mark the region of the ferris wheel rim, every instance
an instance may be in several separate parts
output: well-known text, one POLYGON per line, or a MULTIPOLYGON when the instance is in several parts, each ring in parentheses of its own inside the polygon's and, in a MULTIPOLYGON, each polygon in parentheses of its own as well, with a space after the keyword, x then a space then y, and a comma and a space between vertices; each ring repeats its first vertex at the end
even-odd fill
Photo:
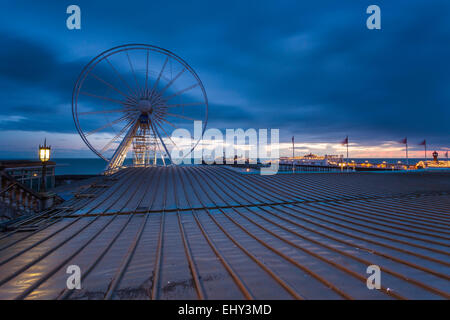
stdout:
POLYGON ((201 136, 194 144, 190 151, 183 158, 191 154, 200 142, 206 129, 208 118, 208 111, 209 107, 208 98, 203 83, 198 75, 192 67, 183 59, 172 51, 154 45, 139 43, 133 43, 129 44, 125 44, 113 47, 100 53, 88 62, 84 67, 77 78, 75 85, 72 92, 72 114, 77 131, 85 144, 98 156, 108 163, 112 160, 107 158, 93 146, 86 137, 84 132, 81 127, 78 116, 78 97, 81 88, 86 78, 96 65, 108 57, 121 52, 132 50, 144 50, 157 52, 166 56, 174 59, 179 63, 187 70, 188 70, 197 82, 201 90, 203 96, 205 108, 205 113, 201 136))

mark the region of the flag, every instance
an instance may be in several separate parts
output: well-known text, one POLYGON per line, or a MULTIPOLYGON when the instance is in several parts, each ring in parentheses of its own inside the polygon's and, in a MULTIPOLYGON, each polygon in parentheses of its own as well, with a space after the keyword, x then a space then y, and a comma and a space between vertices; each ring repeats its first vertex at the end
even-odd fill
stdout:
POLYGON ((348 136, 340 143, 343 145, 348 145, 348 136))
POLYGON ((399 141, 400 142, 398 143, 407 144, 407 139, 405 136, 405 138, 399 141))
POLYGON ((294 136, 292 136, 292 143, 294 143, 294 136))
POLYGON ((424 145, 425 147, 426 143, 426 140, 423 140, 423 141, 418 144, 420 145, 424 145))

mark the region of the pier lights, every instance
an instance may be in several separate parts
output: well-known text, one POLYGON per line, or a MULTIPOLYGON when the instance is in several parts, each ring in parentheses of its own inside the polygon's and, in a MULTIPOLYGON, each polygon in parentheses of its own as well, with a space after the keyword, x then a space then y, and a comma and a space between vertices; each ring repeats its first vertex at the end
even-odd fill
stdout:
POLYGON ((39 158, 42 163, 43 167, 42 168, 42 179, 40 188, 40 192, 46 192, 46 164, 49 160, 50 158, 51 147, 46 145, 46 140, 45 138, 44 145, 39 145, 39 158))
POLYGON ((42 163, 46 163, 49 160, 50 156, 50 146, 46 146, 46 143, 44 143, 44 146, 40 145, 39 148, 39 156, 40 160, 42 163))

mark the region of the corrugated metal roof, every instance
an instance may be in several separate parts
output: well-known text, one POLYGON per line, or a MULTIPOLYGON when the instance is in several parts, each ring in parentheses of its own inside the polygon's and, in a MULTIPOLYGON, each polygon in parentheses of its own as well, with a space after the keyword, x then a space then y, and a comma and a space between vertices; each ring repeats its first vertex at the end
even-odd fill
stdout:
POLYGON ((205 166, 131 168, 123 170, 110 177, 103 177, 58 209, 36 218, 15 224, 16 229, 0 234, 0 299, 54 299, 59 298, 82 299, 245 299, 331 299, 450 298, 450 179, 447 173, 361 173, 287 174, 268 176, 241 174, 223 167, 205 166), (372 264, 380 265, 382 272, 382 290, 368 290, 366 286, 366 267, 372 264), (66 267, 74 264, 80 266, 82 275, 82 290, 66 290, 66 267))

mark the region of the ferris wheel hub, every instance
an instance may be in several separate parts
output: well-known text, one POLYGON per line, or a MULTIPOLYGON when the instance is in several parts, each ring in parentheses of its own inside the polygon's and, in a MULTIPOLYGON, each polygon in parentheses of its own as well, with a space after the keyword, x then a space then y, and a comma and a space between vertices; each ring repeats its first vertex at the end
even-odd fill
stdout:
POLYGON ((141 112, 148 112, 152 113, 153 109, 152 103, 147 99, 140 99, 137 106, 141 112))

